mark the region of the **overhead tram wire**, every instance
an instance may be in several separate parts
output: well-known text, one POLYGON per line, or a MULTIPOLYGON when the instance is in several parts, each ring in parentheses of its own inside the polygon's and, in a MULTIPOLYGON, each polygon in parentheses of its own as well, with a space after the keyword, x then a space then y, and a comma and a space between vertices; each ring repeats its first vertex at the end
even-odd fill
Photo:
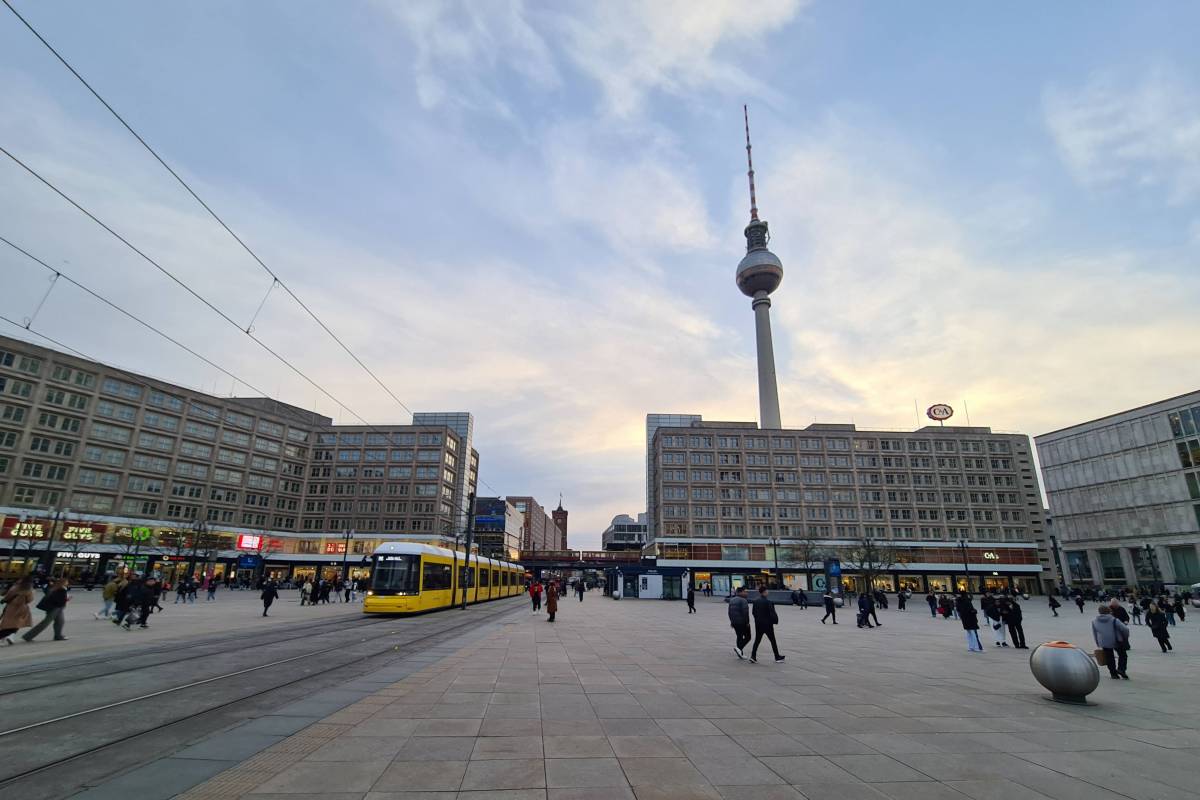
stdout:
POLYGON ((9 0, 1 0, 12 13, 54 56, 112 115, 197 202, 267 273, 375 382, 400 406, 411 415, 415 414, 326 324, 229 226, 118 112, 98 92, 16 9, 9 0))
MULTIPOLYGON (((268 393, 216 363, 202 354, 87 286, 69 276, 0 234, 0 242, 6 245, 47 270, 58 278, 66 281, 97 300, 237 382, 256 392, 265 398, 269 398, 268 393)), ((37 336, 85 360, 95 361, 99 360, 45 334, 29 325, 19 323, 1 314, 0 319, 37 336)), ((122 368, 112 367, 112 369, 138 385, 149 390, 153 388, 144 381, 143 377, 122 368)), ((240 401, 236 398, 218 398, 225 402, 253 413, 261 413, 260 408, 240 401)), ((391 445, 399 446, 391 434, 363 421, 372 432, 383 434, 391 445)), ((495 492, 494 488, 480 477, 477 481, 495 492)))

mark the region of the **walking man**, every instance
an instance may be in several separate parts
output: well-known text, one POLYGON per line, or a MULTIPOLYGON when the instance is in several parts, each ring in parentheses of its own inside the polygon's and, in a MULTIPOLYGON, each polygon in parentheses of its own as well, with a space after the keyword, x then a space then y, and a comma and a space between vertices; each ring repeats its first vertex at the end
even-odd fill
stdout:
POLYGON ((871 624, 870 618, 874 612, 874 604, 868 592, 864 592, 859 595, 857 603, 859 611, 857 619, 857 627, 861 628, 865 627, 870 628, 876 627, 871 624))
POLYGON ((1061 604, 1054 595, 1050 595, 1049 600, 1049 607, 1054 617, 1058 617, 1059 615, 1057 609, 1061 607, 1061 604))
POLYGON ((834 625, 838 624, 836 618, 836 611, 834 598, 830 590, 826 589, 822 596, 825 613, 821 620, 822 625, 826 623, 826 619, 832 617, 834 625))
POLYGON ((260 597, 263 603, 263 611, 262 616, 267 618, 269 608, 278 596, 278 592, 273 581, 269 580, 264 583, 260 597))
POLYGON ((1015 597, 1006 601, 1002 609, 1002 616, 1007 628, 1014 647, 1018 649, 1027 649, 1022 623, 1023 617, 1023 611, 1015 597))
POLYGON ((1129 628, 1121 621, 1113 617, 1110 607, 1102 605, 1098 609, 1098 615, 1092 622, 1093 637, 1097 647, 1104 651, 1106 665, 1112 679, 1129 679, 1126 673, 1129 647, 1129 628))
POLYGON ((37 603, 36 608, 46 613, 43 619, 22 636, 24 641, 31 642, 48 626, 53 625, 53 638, 57 641, 63 641, 68 638, 63 635, 65 607, 69 599, 68 594, 68 582, 66 578, 60 578, 53 583, 49 592, 37 603))
POLYGON ((931 617, 936 619, 938 604, 938 599, 932 591, 930 591, 925 598, 931 612, 931 617))
POLYGON ((740 659, 744 659, 744 647, 752 638, 750 630, 750 612, 746 589, 744 586, 739 586, 734 596, 729 599, 728 615, 730 623, 736 634, 736 643, 734 649, 735 655, 740 659))
POLYGON ((691 614, 696 613, 695 608, 695 590, 693 585, 689 585, 686 594, 686 600, 688 608, 688 613, 691 614))
POLYGON ((576 582, 575 587, 579 602, 583 602, 586 588, 585 584, 582 578, 576 582))
POLYGON ((751 663, 757 663, 757 650, 762 639, 765 635, 772 647, 776 664, 784 661, 785 657, 779 651, 773 629, 778 622, 778 617, 774 605, 768 596, 768 589, 764 586, 759 586, 759 595, 753 603, 753 613, 755 629, 755 638, 750 659, 751 663))
POLYGON ((105 585, 102 590, 102 609, 94 615, 94 619, 109 618, 112 610, 116 595, 123 583, 114 575, 105 585))

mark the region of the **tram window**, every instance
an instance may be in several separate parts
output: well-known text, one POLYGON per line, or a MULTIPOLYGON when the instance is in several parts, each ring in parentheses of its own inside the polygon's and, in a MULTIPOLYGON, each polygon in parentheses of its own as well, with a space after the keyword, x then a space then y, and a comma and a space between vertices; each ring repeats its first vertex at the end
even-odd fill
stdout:
POLYGON ((500 574, 498 570, 491 570, 491 580, 492 584, 498 586, 499 584, 499 574, 500 574))
POLYGON ((479 584, 481 588, 486 588, 490 586, 489 574, 489 570, 485 569, 481 569, 480 572, 480 584, 479 584))
POLYGON ((419 570, 419 557, 411 555, 398 555, 377 557, 372 579, 372 590, 377 594, 383 595, 398 594, 417 594, 420 588, 418 584, 419 570))
POLYGON ((451 589, 451 566, 427 561, 423 565, 423 576, 422 587, 423 591, 451 589))

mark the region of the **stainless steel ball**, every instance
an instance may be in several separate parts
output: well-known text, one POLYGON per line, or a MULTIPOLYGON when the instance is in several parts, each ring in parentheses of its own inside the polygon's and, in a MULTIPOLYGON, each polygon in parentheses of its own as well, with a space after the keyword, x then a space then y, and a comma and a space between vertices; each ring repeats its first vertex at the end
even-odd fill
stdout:
POLYGON ((1069 643, 1056 641, 1038 645, 1032 652, 1029 659, 1031 671, 1038 682, 1052 693, 1053 699, 1065 702, 1084 703, 1087 695, 1097 688, 1100 678, 1099 668, 1091 655, 1069 643))

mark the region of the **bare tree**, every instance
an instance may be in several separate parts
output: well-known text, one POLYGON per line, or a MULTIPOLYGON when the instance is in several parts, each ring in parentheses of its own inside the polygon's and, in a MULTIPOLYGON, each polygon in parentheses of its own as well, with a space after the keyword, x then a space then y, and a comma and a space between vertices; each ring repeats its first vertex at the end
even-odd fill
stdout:
POLYGON ((860 572, 865 582, 867 591, 872 591, 875 587, 875 577, 886 574, 901 561, 899 552, 891 541, 864 537, 852 545, 842 550, 841 556, 845 568, 860 572))
POLYGON ((823 564, 825 559, 834 555, 835 549, 830 542, 818 539, 806 534, 803 538, 785 540, 784 545, 781 549, 786 558, 781 559, 787 568, 804 571, 808 579, 808 587, 812 588, 811 574, 815 571, 819 572, 823 571, 823 564))

